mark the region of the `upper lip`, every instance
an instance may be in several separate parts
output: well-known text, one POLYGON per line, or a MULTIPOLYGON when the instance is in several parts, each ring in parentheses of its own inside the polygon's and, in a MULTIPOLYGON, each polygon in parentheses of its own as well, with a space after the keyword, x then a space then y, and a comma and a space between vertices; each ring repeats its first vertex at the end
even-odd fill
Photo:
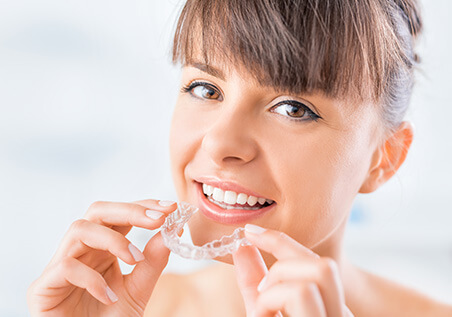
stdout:
POLYGON ((238 184, 237 182, 228 180, 222 180, 217 177, 209 176, 202 176, 200 177, 194 178, 195 181, 201 183, 215 187, 219 188, 225 191, 233 191, 237 193, 243 193, 248 195, 249 196, 254 196, 260 198, 270 199, 258 193, 248 189, 238 184))

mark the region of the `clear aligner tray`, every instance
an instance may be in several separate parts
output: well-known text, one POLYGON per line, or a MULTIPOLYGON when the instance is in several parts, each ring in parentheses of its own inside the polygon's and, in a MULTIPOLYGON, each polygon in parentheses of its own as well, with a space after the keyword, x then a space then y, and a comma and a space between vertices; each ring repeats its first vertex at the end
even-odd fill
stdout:
POLYGON ((165 245, 173 252, 184 258, 199 260, 206 259, 211 259, 233 253, 242 245, 250 245, 244 234, 244 228, 238 228, 230 235, 221 237, 220 239, 212 241, 201 246, 196 246, 192 244, 183 243, 178 235, 178 234, 194 213, 198 211, 198 208, 185 202, 179 202, 178 207, 174 212, 167 216, 161 230, 162 237, 165 245))

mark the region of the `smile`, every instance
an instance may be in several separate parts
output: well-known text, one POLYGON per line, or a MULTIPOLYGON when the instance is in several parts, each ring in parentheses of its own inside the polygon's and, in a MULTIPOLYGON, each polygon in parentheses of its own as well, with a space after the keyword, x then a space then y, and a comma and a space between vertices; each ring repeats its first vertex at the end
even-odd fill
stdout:
POLYGON ((198 182, 196 182, 198 194, 198 205, 202 213, 208 218, 216 222, 227 224, 234 224, 247 223, 272 209, 276 206, 276 202, 270 199, 256 195, 238 185, 217 180, 209 180, 210 184, 198 182), (244 193, 243 191, 249 192, 244 193))
POLYGON ((202 186, 203 192, 209 201, 210 201, 225 209, 234 209, 253 210, 257 210, 270 205, 273 203, 273 200, 268 199, 245 194, 246 193, 237 193, 234 191, 225 191, 219 188, 210 185, 204 184, 202 186))

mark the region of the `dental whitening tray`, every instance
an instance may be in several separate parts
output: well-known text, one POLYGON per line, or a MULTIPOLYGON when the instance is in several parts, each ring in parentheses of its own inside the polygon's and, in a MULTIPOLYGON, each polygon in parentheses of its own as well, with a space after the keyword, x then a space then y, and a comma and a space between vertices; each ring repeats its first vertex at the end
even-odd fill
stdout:
POLYGON ((186 202, 179 202, 178 207, 174 212, 167 216, 161 230, 164 244, 173 252, 182 257, 196 260, 211 259, 233 253, 242 245, 250 245, 249 241, 245 238, 244 232, 244 228, 238 228, 230 235, 224 236, 217 240, 212 241, 201 246, 197 246, 192 244, 183 243, 178 235, 178 234, 194 213, 198 211, 198 208, 186 202))

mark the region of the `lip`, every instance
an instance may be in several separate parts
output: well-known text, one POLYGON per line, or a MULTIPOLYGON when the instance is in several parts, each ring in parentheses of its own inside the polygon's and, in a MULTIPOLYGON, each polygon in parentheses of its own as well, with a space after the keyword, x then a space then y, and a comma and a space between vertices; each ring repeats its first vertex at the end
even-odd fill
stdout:
POLYGON ((202 183, 215 187, 222 189, 224 191, 233 191, 237 193, 243 193, 248 195, 249 196, 254 196, 259 198, 272 199, 256 192, 251 191, 234 182, 219 179, 211 177, 199 177, 194 179, 197 183, 202 183))
MULTIPOLYGON (((213 203, 208 200, 204 194, 202 188, 202 183, 197 182, 195 183, 198 196, 198 205, 202 213, 208 218, 216 222, 227 224, 240 224, 247 223, 261 216, 269 211, 275 207, 276 203, 274 203, 266 207, 256 210, 230 209, 224 209, 213 203)), ((213 183, 205 183, 210 185, 213 183)))

